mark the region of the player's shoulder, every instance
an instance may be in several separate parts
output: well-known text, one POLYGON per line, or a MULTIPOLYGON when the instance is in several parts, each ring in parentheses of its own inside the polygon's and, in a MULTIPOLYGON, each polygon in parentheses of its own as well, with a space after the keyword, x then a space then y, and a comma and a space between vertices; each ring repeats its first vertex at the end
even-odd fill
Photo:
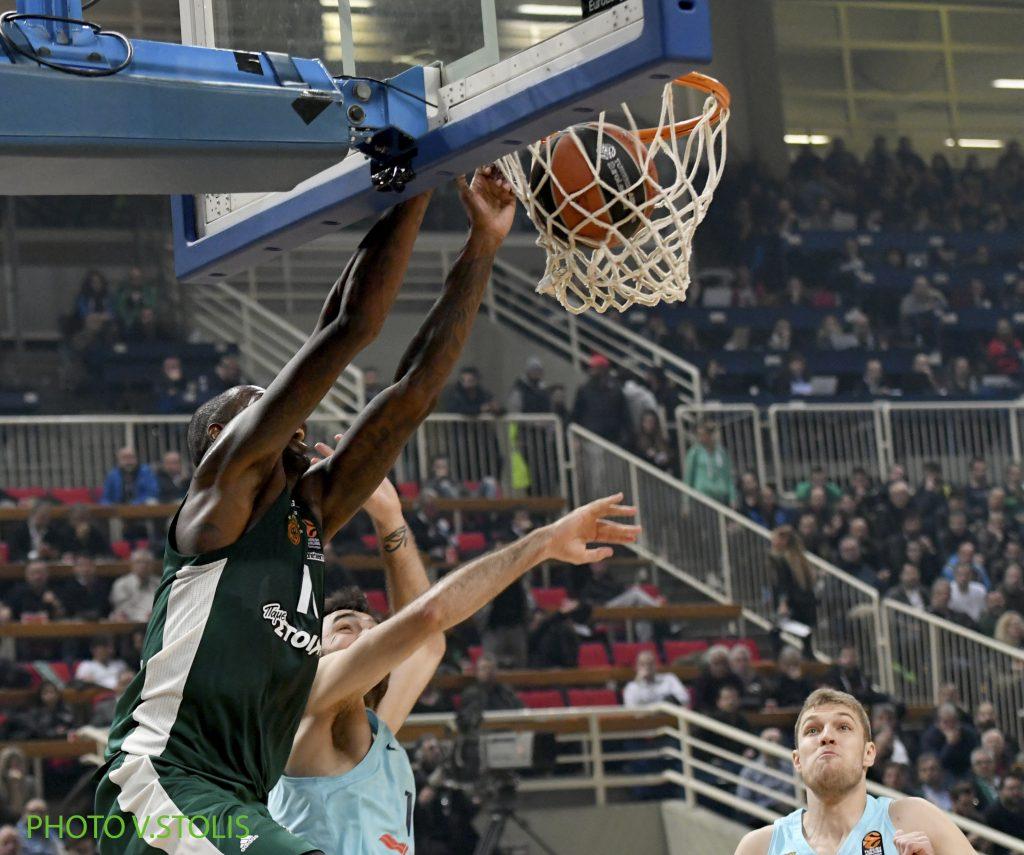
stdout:
POLYGON ((748 832, 741 840, 733 855, 767 855, 772 839, 774 827, 772 824, 759 829, 748 832))
POLYGON ((910 831, 925 830, 925 826, 934 822, 936 816, 946 816, 939 808, 924 798, 910 796, 893 799, 889 806, 889 815, 895 827, 910 831))

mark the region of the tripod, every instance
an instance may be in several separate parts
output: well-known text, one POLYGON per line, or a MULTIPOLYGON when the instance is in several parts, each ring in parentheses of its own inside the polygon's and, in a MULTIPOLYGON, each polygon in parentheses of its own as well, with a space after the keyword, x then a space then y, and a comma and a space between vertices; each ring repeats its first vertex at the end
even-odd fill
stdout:
POLYGON ((514 807, 510 805, 504 806, 499 805, 492 809, 487 829, 475 848, 474 855, 494 855, 498 852, 498 848, 507 822, 511 820, 547 855, 557 855, 531 827, 527 821, 517 813, 514 807))

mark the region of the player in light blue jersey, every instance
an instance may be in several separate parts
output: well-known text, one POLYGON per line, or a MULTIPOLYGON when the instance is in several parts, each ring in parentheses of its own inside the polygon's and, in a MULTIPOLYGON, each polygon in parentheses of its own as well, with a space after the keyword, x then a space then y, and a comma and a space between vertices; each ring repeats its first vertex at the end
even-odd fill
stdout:
POLYGON ((329 599, 323 623, 322 657, 283 777, 271 793, 268 805, 275 821, 322 849, 326 855, 412 854, 414 848, 412 818, 416 795, 411 765, 394 735, 399 730, 444 654, 444 631, 464 621, 531 568, 548 559, 577 564, 592 562, 611 556, 611 547, 587 547, 595 543, 627 543, 635 541, 640 527, 609 521, 604 516, 633 515, 634 509, 620 506, 621 494, 593 502, 503 548, 461 566, 431 588, 402 514, 395 488, 385 480, 364 507, 372 518, 381 546, 393 616, 378 624, 357 599, 332 610, 329 599))
POLYGON ((940 809, 921 798, 875 798, 867 794, 866 776, 876 757, 876 748, 871 739, 870 722, 862 705, 852 695, 823 687, 810 694, 797 718, 793 762, 807 789, 807 809, 798 809, 764 828, 746 834, 734 855, 973 855, 974 850, 961 831, 940 809))

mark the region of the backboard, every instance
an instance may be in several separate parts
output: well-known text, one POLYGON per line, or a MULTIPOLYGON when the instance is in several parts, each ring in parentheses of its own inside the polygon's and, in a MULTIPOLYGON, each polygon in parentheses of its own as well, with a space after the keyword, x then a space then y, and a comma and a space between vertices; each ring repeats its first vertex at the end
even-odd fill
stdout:
MULTIPOLYGON (((590 119, 602 111, 647 90, 660 90, 665 81, 711 60, 709 0, 396 0, 181 0, 183 42, 238 50, 273 51, 322 59, 332 74, 387 78, 413 67, 439 63, 441 87, 430 128, 417 142, 416 178, 404 192, 405 196, 440 184, 566 126, 590 119)), ((286 192, 175 197, 173 204, 176 269, 182 280, 210 282, 274 259, 276 252, 300 246, 396 203, 396 195, 372 188, 367 157, 354 150, 341 162, 286 192)))

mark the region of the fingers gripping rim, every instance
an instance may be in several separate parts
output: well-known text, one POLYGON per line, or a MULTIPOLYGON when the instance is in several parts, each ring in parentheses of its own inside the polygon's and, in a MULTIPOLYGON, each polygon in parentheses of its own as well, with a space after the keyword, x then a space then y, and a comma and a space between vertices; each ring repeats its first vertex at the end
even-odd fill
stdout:
POLYGON ((568 134, 581 152, 584 148, 573 127, 533 144, 522 154, 507 155, 498 164, 540 234, 536 243, 547 251, 547 266, 537 291, 553 295, 569 312, 623 310, 634 304, 648 305, 684 300, 689 281, 689 266, 694 232, 705 216, 724 168, 729 94, 724 84, 695 72, 673 80, 664 86, 660 119, 655 127, 638 129, 627 104, 621 105, 627 124, 622 128, 607 122, 603 113, 587 127, 597 127, 599 141, 605 135, 632 135, 637 141, 639 173, 630 186, 612 186, 601 177, 599 158, 584 158, 593 173, 593 185, 603 194, 604 204, 588 208, 578 203, 583 194, 578 188, 563 188, 552 165, 554 140, 568 134), (691 87, 709 94, 698 117, 676 121, 674 98, 676 87, 691 87), (573 206, 572 228, 562 215, 569 206, 573 206), (638 185, 652 185, 653 192, 637 193, 638 185), (655 168, 655 157, 668 169, 655 168), (607 237, 595 242, 594 231, 607 237))

